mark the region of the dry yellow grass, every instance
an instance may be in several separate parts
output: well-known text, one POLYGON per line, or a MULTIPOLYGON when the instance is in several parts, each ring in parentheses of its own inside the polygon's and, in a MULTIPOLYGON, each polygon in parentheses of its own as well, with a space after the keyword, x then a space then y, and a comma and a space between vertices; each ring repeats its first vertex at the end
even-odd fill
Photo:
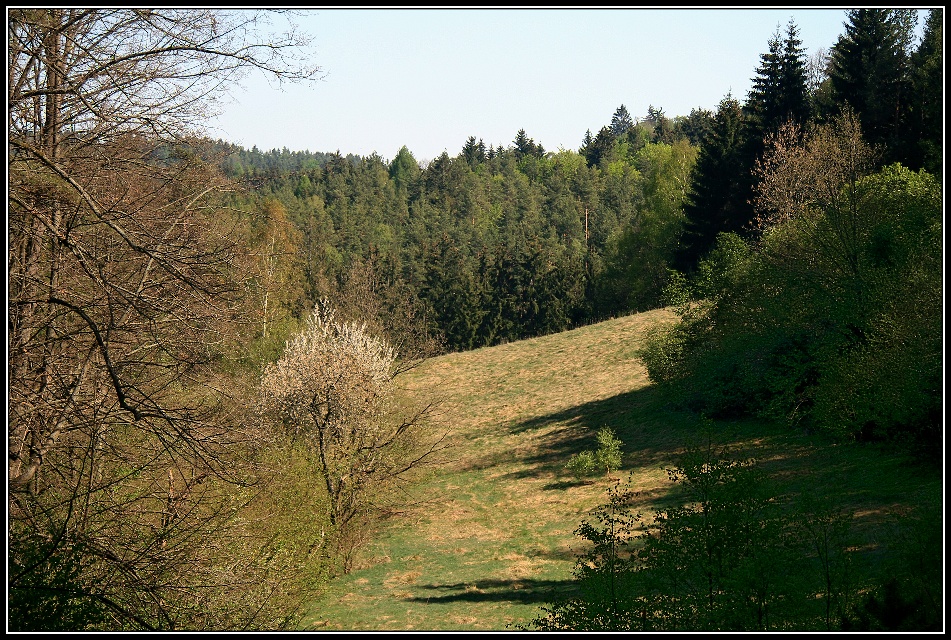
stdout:
MULTIPOLYGON (((358 629, 499 628, 506 621, 526 622, 546 599, 541 590, 553 586, 568 586, 579 542, 573 531, 590 509, 603 501, 609 478, 577 483, 564 474, 563 466, 584 437, 592 436, 602 424, 589 424, 586 415, 593 404, 623 397, 648 385, 645 369, 634 355, 649 327, 676 319, 670 311, 662 310, 624 317, 556 335, 430 359, 403 378, 405 393, 419 401, 437 401, 434 430, 450 429, 453 445, 448 462, 414 488, 415 495, 426 502, 389 523, 388 531, 367 549, 354 574, 342 578, 304 626, 314 628, 314 618, 325 627, 358 629)), ((667 477, 654 463, 637 481, 646 491, 659 490, 667 477)))

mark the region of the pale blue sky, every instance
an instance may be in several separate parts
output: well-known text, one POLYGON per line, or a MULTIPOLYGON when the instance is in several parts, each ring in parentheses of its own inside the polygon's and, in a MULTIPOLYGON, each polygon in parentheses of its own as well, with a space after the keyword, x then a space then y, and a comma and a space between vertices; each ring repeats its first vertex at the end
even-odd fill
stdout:
POLYGON ((316 85, 273 87, 261 76, 249 76, 209 133, 247 147, 367 154, 374 153, 391 160, 404 144, 420 162, 430 160, 444 151, 455 157, 470 135, 487 144, 509 146, 520 128, 547 150, 578 149, 587 128, 594 133, 609 123, 616 108, 623 103, 634 118, 645 116, 649 105, 662 108, 669 117, 688 114, 693 107, 713 110, 728 91, 741 100, 745 99, 754 72, 772 34, 794 18, 808 55, 820 48, 830 49, 844 30, 845 9, 745 9, 310 9, 297 23, 314 37, 315 58, 328 76, 316 85))

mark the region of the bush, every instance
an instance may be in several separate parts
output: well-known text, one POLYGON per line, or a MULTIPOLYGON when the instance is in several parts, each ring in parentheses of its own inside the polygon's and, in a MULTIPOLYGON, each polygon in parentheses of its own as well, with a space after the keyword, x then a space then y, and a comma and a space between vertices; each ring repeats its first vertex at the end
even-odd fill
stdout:
POLYGON ((593 451, 586 450, 572 457, 564 467, 573 474, 579 480, 588 476, 594 475, 596 468, 596 459, 593 451))
POLYGON ((823 430, 841 439, 882 440, 910 443, 935 456, 942 448, 941 208, 940 185, 932 176, 894 165, 845 187, 830 211, 805 209, 766 229, 755 251, 734 236, 722 234, 714 251, 701 262, 689 285, 672 278, 671 299, 679 300, 680 323, 651 336, 640 352, 651 380, 681 396, 689 408, 719 418, 750 415, 811 430, 823 430))
POLYGON ((597 439, 599 446, 595 451, 587 450, 573 456, 565 466, 578 480, 595 475, 600 469, 604 469, 606 475, 610 475, 611 471, 619 468, 621 463, 621 441, 616 438, 613 430, 609 428, 602 428, 597 435, 597 439))
POLYGON ((609 631, 641 629, 641 610, 636 600, 629 597, 633 590, 633 578, 637 569, 632 544, 636 538, 635 532, 641 525, 641 515, 630 512, 630 502, 637 494, 616 481, 608 490, 609 502, 597 508, 593 513, 595 522, 584 521, 575 531, 576 535, 592 543, 591 548, 579 558, 573 572, 581 592, 580 597, 541 608, 546 614, 533 620, 529 628, 548 631, 609 631))

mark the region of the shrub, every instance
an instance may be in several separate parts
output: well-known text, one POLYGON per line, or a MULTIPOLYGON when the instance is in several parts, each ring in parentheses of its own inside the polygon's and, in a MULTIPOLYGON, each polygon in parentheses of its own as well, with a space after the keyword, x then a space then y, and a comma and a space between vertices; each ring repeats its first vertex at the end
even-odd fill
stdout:
POLYGON ((574 455, 564 467, 573 474, 579 480, 588 476, 594 475, 596 467, 596 463, 594 451, 586 450, 574 455))
POLYGON ((599 446, 595 451, 587 450, 573 456, 564 467, 578 479, 595 475, 599 469, 604 468, 606 475, 610 475, 611 471, 619 468, 621 463, 621 441, 616 438, 613 430, 606 427, 598 431, 597 438, 599 446))
POLYGON ((701 262, 689 285, 672 278, 671 300, 677 300, 681 322, 650 337, 640 353, 652 381, 681 396, 688 407, 718 418, 748 415, 829 433, 841 439, 886 440, 911 443, 934 456, 941 450, 941 279, 941 184, 928 174, 893 165, 869 176, 838 187, 828 209, 797 209, 766 229, 755 250, 729 234, 720 235, 716 249, 701 262))

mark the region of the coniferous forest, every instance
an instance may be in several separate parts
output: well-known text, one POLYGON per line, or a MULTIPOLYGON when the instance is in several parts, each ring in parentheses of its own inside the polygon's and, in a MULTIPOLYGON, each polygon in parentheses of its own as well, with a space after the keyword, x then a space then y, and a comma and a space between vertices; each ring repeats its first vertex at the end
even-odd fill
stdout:
MULTIPOLYGON (((259 43, 253 18, 200 10, 8 10, 9 61, 8 262, 8 625, 11 630, 291 629, 315 587, 346 571, 394 488, 445 452, 442 436, 424 428, 432 407, 414 405, 398 395, 393 379, 430 357, 543 336, 665 306, 676 311, 678 322, 654 333, 639 354, 653 383, 705 420, 751 418, 843 442, 874 443, 940 467, 943 452, 943 9, 931 9, 924 25, 907 9, 848 9, 839 41, 809 58, 794 20, 767 35, 748 96, 725 94, 714 111, 630 113, 624 104, 578 137, 578 149, 551 151, 532 138, 530 121, 507 143, 486 145, 477 132, 423 165, 405 145, 393 159, 332 152, 247 149, 190 132, 202 118, 201 103, 237 65, 250 65, 290 81, 314 75, 313 61, 294 58, 295 36, 259 43)), ((598 628, 582 607, 553 609, 541 629, 598 628)), ((730 628, 729 620, 678 619, 678 624, 730 628)), ((673 617, 658 617, 651 628, 676 628, 673 617)), ((859 623, 843 613, 842 629, 859 623)))

